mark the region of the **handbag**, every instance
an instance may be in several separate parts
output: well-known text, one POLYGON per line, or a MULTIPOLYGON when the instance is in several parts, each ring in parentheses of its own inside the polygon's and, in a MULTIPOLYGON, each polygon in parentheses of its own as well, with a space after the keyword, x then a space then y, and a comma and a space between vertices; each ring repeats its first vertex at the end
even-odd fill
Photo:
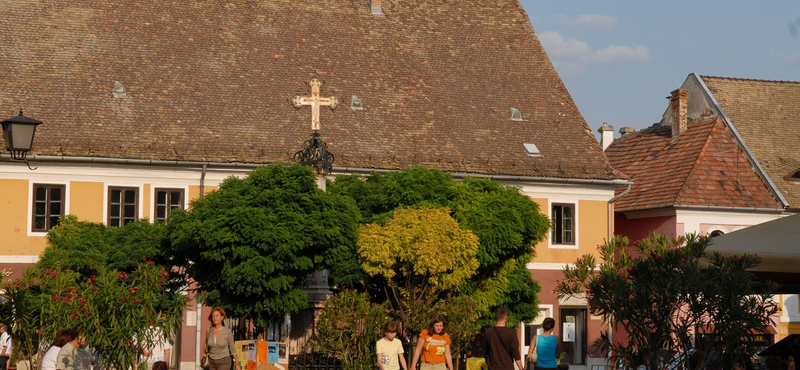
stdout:
POLYGON ((210 358, 207 352, 206 355, 205 353, 201 359, 200 364, 200 365, 203 369, 208 370, 210 367, 210 358))
POLYGON ((200 365, 202 369, 208 370, 210 367, 210 359, 208 351, 208 337, 210 334, 210 329, 211 328, 207 329, 206 338, 206 352, 202 357, 200 361, 200 365))
POLYGON ((528 362, 531 363, 536 364, 534 363, 538 362, 538 350, 537 350, 539 339, 537 335, 537 339, 535 344, 534 345, 533 351, 531 355, 528 359, 528 362))

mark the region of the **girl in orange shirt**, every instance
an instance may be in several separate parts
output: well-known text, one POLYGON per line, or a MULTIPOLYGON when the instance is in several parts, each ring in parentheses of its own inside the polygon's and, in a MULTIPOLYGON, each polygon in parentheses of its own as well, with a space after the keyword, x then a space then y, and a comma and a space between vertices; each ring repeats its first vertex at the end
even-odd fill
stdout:
POLYGON ((420 370, 453 370, 452 358, 450 348, 451 340, 444 327, 444 318, 440 315, 436 315, 431 321, 427 329, 420 333, 411 363, 411 370, 416 370, 416 363, 420 359, 420 370))

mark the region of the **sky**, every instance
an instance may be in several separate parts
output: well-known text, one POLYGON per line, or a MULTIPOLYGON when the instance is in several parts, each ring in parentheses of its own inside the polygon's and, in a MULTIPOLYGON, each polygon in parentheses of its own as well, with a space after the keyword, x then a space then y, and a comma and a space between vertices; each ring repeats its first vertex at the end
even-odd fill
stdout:
POLYGON ((681 85, 690 73, 711 76, 772 80, 800 81, 800 1, 754 0, 750 1, 674 0, 669 1, 635 0, 520 0, 540 41, 590 128, 595 131, 605 122, 615 127, 615 137, 619 137, 619 128, 627 126, 643 129, 659 121, 668 104, 667 96, 681 85))

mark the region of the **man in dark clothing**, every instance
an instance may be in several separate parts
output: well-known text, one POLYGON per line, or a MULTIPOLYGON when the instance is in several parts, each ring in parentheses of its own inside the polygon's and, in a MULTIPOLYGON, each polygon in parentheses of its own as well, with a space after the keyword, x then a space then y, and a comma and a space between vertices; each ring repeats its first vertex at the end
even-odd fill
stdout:
POLYGON ((515 370, 514 363, 516 362, 518 370, 524 369, 521 362, 519 342, 516 331, 506 327, 508 317, 507 310, 503 308, 498 308, 496 312, 496 327, 487 329, 484 334, 488 353, 487 363, 489 370, 515 370))

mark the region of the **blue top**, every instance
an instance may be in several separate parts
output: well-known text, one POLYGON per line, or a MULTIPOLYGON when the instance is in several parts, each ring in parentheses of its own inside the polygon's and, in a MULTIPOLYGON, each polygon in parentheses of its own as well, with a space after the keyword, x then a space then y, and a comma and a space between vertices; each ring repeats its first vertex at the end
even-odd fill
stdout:
POLYGON ((538 359, 535 367, 552 368, 556 368, 557 337, 556 335, 544 336, 540 335, 537 336, 536 347, 538 359))

